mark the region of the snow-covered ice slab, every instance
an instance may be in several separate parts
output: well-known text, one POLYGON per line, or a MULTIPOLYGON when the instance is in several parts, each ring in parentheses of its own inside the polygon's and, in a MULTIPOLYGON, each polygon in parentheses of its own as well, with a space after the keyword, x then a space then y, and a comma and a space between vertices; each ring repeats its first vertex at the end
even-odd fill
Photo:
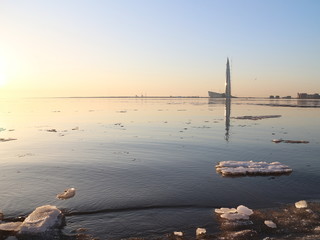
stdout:
POLYGON ((0 231, 10 232, 14 232, 19 231, 20 227, 22 223, 23 222, 8 222, 6 223, 0 223, 0 231))
POLYGON ((223 176, 233 176, 256 175, 273 175, 290 174, 293 170, 286 165, 282 164, 279 162, 273 162, 269 163, 265 162, 241 161, 220 161, 216 167, 216 171, 219 173, 223 176))
POLYGON ((57 207, 49 205, 45 205, 37 208, 27 217, 21 225, 20 228, 19 234, 38 234, 45 233, 56 228, 61 228, 64 224, 64 217, 62 213, 57 207))

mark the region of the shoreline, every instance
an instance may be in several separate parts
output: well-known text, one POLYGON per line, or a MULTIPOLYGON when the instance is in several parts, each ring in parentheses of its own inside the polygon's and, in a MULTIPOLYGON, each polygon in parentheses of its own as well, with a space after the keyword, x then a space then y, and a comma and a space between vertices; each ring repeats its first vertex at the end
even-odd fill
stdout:
MULTIPOLYGON (((97 236, 88 229, 81 227, 66 234, 64 227, 60 230, 56 229, 54 239, 68 239, 73 240, 77 239, 86 240, 120 239, 127 240, 145 240, 149 239, 178 240, 200 239, 207 240, 238 240, 249 239, 256 240, 261 239, 268 240, 293 239, 291 240, 306 239, 313 240, 320 239, 320 200, 315 201, 300 201, 295 203, 287 204, 274 208, 249 209, 241 205, 237 207, 245 208, 250 212, 248 216, 242 214, 242 217, 236 217, 235 208, 230 208, 211 209, 213 215, 217 224, 218 231, 213 231, 209 228, 195 228, 193 236, 188 233, 179 230, 163 234, 159 233, 155 233, 151 236, 145 236, 118 238, 103 238, 103 236, 97 236), (219 214, 223 212, 230 212, 232 217, 223 217, 219 214)), ((0 231, 0 235, 1 239, 20 239, 13 231, 0 231)), ((0 223, 5 224, 11 222, 21 222, 28 216, 22 217, 20 216, 15 218, 4 218, 0 223)), ((42 239, 43 235, 35 235, 36 238, 42 239)), ((52 228, 49 232, 50 238, 52 233, 52 228)), ((68 218, 68 214, 64 215, 68 218)))

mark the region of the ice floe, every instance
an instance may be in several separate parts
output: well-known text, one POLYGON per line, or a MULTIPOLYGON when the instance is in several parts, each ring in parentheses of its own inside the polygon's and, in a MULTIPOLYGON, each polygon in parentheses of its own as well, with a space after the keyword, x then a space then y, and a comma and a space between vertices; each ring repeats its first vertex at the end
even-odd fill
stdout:
POLYGON ((292 172, 292 169, 285 165, 279 162, 272 162, 270 163, 264 162, 242 161, 220 161, 216 167, 216 171, 222 175, 223 176, 233 176, 256 175, 269 175, 288 174, 292 172))
POLYGON ((19 231, 19 230, 21 226, 22 222, 9 222, 5 223, 1 223, 0 226, 0 231, 11 232, 15 232, 19 231))
POLYGON ((63 193, 61 193, 56 196, 58 199, 62 199, 63 200, 71 198, 75 196, 76 189, 74 188, 68 188, 70 189, 66 189, 63 193))
POLYGON ((35 209, 23 222, 0 222, 0 232, 14 232, 21 236, 28 235, 51 234, 52 231, 60 228, 64 226, 65 222, 64 216, 60 210, 57 207, 49 205, 45 205, 35 209))
POLYGON ((49 205, 45 205, 37 208, 24 220, 20 227, 19 233, 22 234, 33 234, 44 233, 55 228, 59 228, 63 226, 64 224, 64 216, 60 210, 57 207, 49 205))
POLYGON ((296 201, 295 206, 297 208, 307 208, 307 202, 304 200, 302 200, 297 202, 296 201))
POLYGON ((196 231, 196 236, 205 235, 206 233, 206 229, 204 228, 197 228, 196 231))
POLYGON ((0 138, 0 142, 5 142, 17 140, 18 139, 12 138, 0 138))
POLYGON ((282 143, 280 142, 289 143, 301 143, 305 144, 309 143, 309 141, 301 140, 291 140, 277 139, 273 139, 272 142, 277 143, 282 143))
POLYGON ((183 237, 183 232, 176 231, 172 234, 174 234, 174 236, 181 237, 183 237))
POLYGON ((248 220, 249 218, 249 216, 253 214, 253 211, 245 206, 241 205, 240 205, 236 208, 238 209, 232 208, 225 208, 215 209, 215 212, 219 214, 221 214, 220 217, 225 219, 232 220, 241 220, 239 219, 248 220))
POLYGON ((266 225, 270 228, 277 228, 277 226, 273 221, 269 220, 265 220, 264 223, 266 225))
POLYGON ((282 116, 280 115, 264 115, 260 116, 244 116, 234 117, 234 119, 250 120, 260 120, 270 118, 278 118, 282 116))

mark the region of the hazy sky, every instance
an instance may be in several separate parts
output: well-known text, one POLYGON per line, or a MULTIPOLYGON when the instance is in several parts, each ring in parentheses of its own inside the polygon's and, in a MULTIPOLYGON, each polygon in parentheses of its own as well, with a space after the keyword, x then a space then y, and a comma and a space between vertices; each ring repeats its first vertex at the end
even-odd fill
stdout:
POLYGON ((148 96, 171 95, 186 95, 207 96, 207 90, 224 92, 226 57, 231 59, 231 75, 233 95, 242 96, 296 95, 297 92, 320 93, 320 0, 310 0, 246 0, 106 0, 102 1, 60 0, 51 1, 35 0, 0 0, 0 96, 130 96, 143 94, 148 96))

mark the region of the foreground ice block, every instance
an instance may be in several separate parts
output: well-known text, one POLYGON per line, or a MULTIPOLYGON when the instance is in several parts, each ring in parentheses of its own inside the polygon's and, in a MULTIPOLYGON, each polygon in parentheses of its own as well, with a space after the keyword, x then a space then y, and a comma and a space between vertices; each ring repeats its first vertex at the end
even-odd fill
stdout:
POLYGON ((65 221, 64 220, 64 216, 60 210, 57 207, 49 205, 45 205, 37 208, 27 217, 21 225, 20 228, 19 234, 38 234, 45 233, 51 230, 55 229, 60 228, 64 225, 65 221))
POLYGON ((220 161, 216 166, 216 171, 222 175, 223 176, 233 176, 256 175, 273 175, 290 174, 293 170, 286 165, 282 164, 279 162, 274 162, 270 163, 264 162, 242 161, 220 161))

